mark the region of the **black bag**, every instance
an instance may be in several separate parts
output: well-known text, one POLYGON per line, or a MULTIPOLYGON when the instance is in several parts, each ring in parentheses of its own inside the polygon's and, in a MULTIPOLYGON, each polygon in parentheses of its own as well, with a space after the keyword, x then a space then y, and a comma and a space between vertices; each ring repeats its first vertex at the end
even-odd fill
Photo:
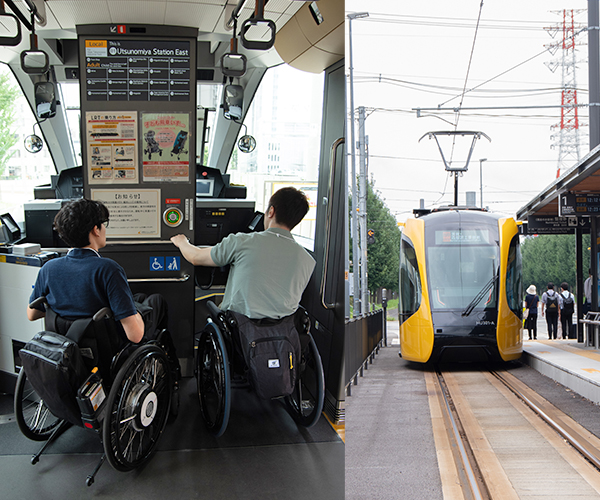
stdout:
POLYGON ((295 326, 294 316, 289 316, 275 321, 271 320, 263 321, 252 320, 238 313, 230 312, 237 323, 240 337, 241 348, 248 371, 248 379, 253 389, 261 399, 270 399, 290 395, 293 391, 297 380, 300 355, 300 341, 298 332, 295 326))
POLYGON ((89 371, 86 367, 78 345, 75 341, 57 333, 49 331, 42 331, 37 334, 19 352, 23 368, 27 376, 27 379, 50 410, 55 416, 81 426, 81 413, 76 399, 77 391, 89 375, 89 371))
POLYGON ((573 314, 574 312, 574 296, 570 293, 568 298, 563 297, 563 312, 567 314, 573 314))
POLYGON ((557 293, 555 293, 551 295, 547 294, 546 305, 546 312, 558 312, 558 297, 557 293))

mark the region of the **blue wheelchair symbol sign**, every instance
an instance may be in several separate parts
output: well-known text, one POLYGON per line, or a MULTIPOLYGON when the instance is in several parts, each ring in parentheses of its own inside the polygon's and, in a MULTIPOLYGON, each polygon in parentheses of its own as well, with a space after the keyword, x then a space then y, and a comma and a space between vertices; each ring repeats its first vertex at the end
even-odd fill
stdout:
POLYGON ((180 270, 180 257, 176 256, 172 257, 166 257, 167 270, 171 271, 175 271, 180 270))
POLYGON ((150 271, 164 271, 165 269, 164 257, 150 257, 150 271))

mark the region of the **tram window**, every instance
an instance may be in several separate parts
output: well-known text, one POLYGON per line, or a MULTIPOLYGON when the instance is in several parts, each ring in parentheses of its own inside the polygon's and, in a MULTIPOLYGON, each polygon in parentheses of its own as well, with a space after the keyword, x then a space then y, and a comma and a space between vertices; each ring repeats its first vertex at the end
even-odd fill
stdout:
POLYGON ((197 137, 197 163, 208 166, 208 154, 212 137, 211 131, 214 129, 214 124, 220 109, 222 99, 223 85, 200 83, 198 86, 197 96, 198 118, 199 122, 197 128, 198 134, 200 134, 202 127, 200 122, 204 115, 203 110, 208 110, 206 127, 207 131, 205 139, 204 151, 200 154, 200 147, 201 137, 197 137))
POLYGON ((293 231, 296 240, 310 250, 314 249, 317 201, 318 172, 320 157, 324 75, 302 72, 284 64, 268 70, 263 78, 247 114, 238 139, 247 133, 256 139, 256 147, 252 153, 243 153, 235 150, 230 161, 227 172, 231 175, 231 182, 247 186, 248 198, 256 200, 256 210, 264 211, 272 193, 284 186, 292 186, 305 192, 309 199, 310 209, 306 217, 293 231))
MULTIPOLYGON (((47 147, 36 154, 27 153, 24 143, 25 138, 33 133, 33 127, 36 121, 30 105, 22 93, 19 85, 9 67, 5 63, 0 63, 0 142, 1 146, 0 151, 0 213, 10 213, 18 223, 24 221, 23 203, 33 199, 34 187, 43 184, 50 184, 50 178, 56 171, 47 147)), ((36 126, 36 133, 40 134, 39 130, 36 126)))
POLYGON ((80 117, 81 113, 80 108, 80 88, 79 83, 71 82, 60 82, 58 85, 60 92, 60 99, 66 114, 70 134, 71 144, 76 157, 75 160, 75 165, 82 165, 81 150, 81 140, 80 117))
POLYGON ((401 240, 400 255, 400 266, 399 287, 400 293, 399 308, 400 320, 404 321, 419 309, 421 302, 421 284, 417 259, 415 251, 411 241, 407 237, 403 236, 401 240))
POLYGON ((515 235, 511 241, 509 249, 507 269, 506 280, 506 296, 509 307, 514 313, 521 317, 522 311, 521 302, 523 294, 522 289, 522 283, 521 272, 522 268, 521 255, 519 243, 519 236, 515 235))
MULTIPOLYGON (((498 249, 496 245, 477 245, 460 243, 456 245, 448 246, 444 245, 440 246, 434 245, 429 247, 427 257, 428 275, 432 310, 453 310, 466 308, 471 302, 488 284, 496 275, 498 271, 498 249)), ((497 306, 497 291, 495 283, 484 298, 476 305, 475 309, 493 308, 497 306)))

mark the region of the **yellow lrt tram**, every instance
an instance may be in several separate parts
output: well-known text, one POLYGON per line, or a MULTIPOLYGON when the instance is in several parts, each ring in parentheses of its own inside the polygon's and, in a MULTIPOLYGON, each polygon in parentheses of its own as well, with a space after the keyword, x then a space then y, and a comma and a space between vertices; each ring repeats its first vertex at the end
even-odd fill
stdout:
POLYGON ((406 360, 424 363, 431 361, 450 361, 513 360, 519 358, 522 352, 522 284, 518 226, 514 219, 479 211, 449 207, 436 210, 408 220, 403 228, 400 253, 400 293, 399 310, 400 332, 400 355, 406 360))

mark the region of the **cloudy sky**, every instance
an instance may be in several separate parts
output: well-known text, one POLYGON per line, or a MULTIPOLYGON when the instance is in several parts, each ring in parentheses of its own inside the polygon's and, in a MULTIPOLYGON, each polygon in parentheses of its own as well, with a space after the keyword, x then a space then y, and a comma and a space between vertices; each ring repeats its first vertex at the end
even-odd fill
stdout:
MULTIPOLYGON (((453 203, 454 181, 445 171, 443 161, 435 141, 421 137, 429 132, 458 130, 483 132, 491 141, 482 136, 475 144, 468 171, 459 178, 459 205, 464 203, 466 191, 475 191, 480 204, 480 168, 482 164, 483 204, 492 211, 512 215, 556 178, 559 154, 559 142, 560 108, 521 108, 527 106, 557 106, 561 104, 562 50, 550 51, 549 47, 562 39, 563 9, 575 10, 575 32, 587 25, 587 2, 580 0, 483 1, 479 0, 414 2, 406 0, 346 0, 346 12, 369 12, 369 17, 352 21, 352 53, 355 109, 364 106, 367 116, 365 126, 369 147, 369 177, 399 221, 404 221, 423 198, 427 207, 453 203), (414 108, 453 108, 462 105, 462 111, 423 110, 419 119, 414 108)), ((576 79, 578 102, 588 103, 587 35, 584 31, 576 36, 576 79)), ((456 167, 465 165, 473 136, 442 136, 440 142, 446 160, 456 167)), ((582 125, 579 132, 581 158, 588 152, 587 107, 578 108, 582 125)), ((571 155, 566 164, 571 167, 577 160, 571 155)))

